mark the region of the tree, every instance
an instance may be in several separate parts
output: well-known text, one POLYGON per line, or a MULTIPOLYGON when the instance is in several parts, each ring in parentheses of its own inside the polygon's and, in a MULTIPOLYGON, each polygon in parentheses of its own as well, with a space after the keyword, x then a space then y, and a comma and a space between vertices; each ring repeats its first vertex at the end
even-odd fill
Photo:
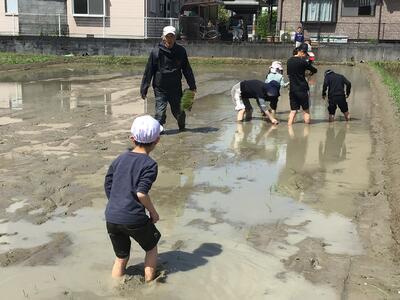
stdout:
POLYGON ((272 15, 271 24, 269 24, 270 20, 270 15, 268 12, 264 12, 260 14, 257 18, 257 20, 256 33, 259 37, 264 38, 268 36, 275 35, 276 29, 277 17, 277 13, 276 11, 272 11, 272 15))

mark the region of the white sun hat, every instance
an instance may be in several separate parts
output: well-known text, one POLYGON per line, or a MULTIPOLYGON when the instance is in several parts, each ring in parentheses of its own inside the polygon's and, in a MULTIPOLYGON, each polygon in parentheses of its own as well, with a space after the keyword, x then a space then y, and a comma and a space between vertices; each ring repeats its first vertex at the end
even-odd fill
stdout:
POLYGON ((134 140, 140 143, 147 144, 151 143, 157 140, 160 135, 160 133, 163 129, 159 122, 152 117, 148 115, 144 115, 136 118, 134 120, 131 127, 131 133, 134 140))

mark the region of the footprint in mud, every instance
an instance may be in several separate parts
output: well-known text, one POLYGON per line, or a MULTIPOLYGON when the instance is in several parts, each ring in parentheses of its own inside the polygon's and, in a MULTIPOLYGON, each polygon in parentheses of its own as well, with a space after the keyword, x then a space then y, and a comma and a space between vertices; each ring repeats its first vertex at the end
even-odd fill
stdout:
MULTIPOLYGON (((208 263, 207 257, 212 257, 218 255, 222 252, 222 245, 215 243, 204 243, 191 252, 186 252, 181 250, 184 246, 184 242, 179 240, 172 247, 173 250, 165 252, 159 254, 159 264, 154 282, 159 283, 166 283, 167 275, 179 272, 186 272, 202 266, 208 263)), ((119 289, 122 293, 127 290, 135 290, 145 286, 144 281, 144 276, 143 271, 144 265, 142 263, 133 266, 129 266, 126 271, 126 276, 123 283, 120 285, 119 289)))
POLYGON ((125 275, 122 281, 115 287, 118 292, 121 296, 131 296, 136 294, 140 294, 142 290, 153 286, 158 283, 165 283, 167 278, 167 270, 164 269, 162 265, 157 268, 156 275, 155 279, 151 282, 146 284, 144 277, 143 268, 139 268, 138 266, 129 267, 129 273, 127 270, 127 275, 125 275))

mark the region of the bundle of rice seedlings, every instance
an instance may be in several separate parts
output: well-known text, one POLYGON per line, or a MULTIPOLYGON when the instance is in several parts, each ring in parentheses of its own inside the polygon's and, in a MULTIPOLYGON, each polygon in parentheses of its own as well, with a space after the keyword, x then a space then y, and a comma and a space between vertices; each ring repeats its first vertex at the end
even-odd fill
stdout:
POLYGON ((183 92, 183 94, 181 100, 181 110, 188 110, 190 111, 192 107, 194 101, 195 93, 194 91, 187 89, 186 88, 183 92))

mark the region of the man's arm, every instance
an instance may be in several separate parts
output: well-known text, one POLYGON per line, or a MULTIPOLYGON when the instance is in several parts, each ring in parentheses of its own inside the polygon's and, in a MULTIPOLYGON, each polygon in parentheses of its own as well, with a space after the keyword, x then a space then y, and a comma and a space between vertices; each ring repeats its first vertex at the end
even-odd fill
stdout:
POLYGON ((347 78, 343 76, 344 82, 346 86, 346 97, 349 97, 351 90, 351 83, 348 79, 347 81, 347 78))
POLYGON ((150 87, 151 81, 155 72, 156 67, 157 63, 157 57, 155 57, 154 51, 151 51, 142 79, 140 91, 142 99, 145 99, 147 95, 148 89, 150 87))
POLYGON ((318 70, 311 64, 307 62, 305 62, 306 64, 306 69, 310 71, 312 76, 314 74, 317 73, 318 70))
POLYGON ((139 192, 138 191, 137 196, 141 204, 149 211, 152 222, 155 223, 159 220, 159 216, 151 200, 149 195, 139 192))
POLYGON ((326 97, 326 93, 328 86, 328 81, 326 76, 324 79, 324 81, 322 91, 322 98, 325 99, 326 97))
POLYGON ((111 190, 113 179, 113 172, 114 170, 112 164, 109 168, 107 173, 105 177, 104 187, 106 195, 109 200, 110 197, 111 190))
POLYGON ((190 90, 196 91, 196 85, 195 80, 192 69, 187 56, 186 50, 183 50, 184 52, 183 56, 184 54, 182 65, 182 72, 189 86, 190 90))

